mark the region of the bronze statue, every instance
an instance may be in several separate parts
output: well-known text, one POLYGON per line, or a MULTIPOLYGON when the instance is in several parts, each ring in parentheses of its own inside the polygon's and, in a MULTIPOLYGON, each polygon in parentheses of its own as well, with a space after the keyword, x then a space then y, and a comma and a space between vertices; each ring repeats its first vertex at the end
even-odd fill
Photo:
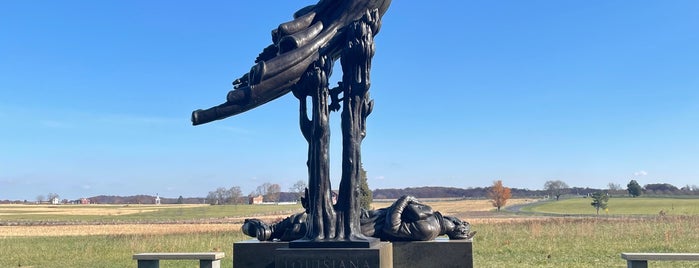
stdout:
POLYGON ((224 103, 205 110, 197 110, 192 113, 192 124, 197 125, 221 119, 247 111, 291 92, 299 99, 299 121, 301 132, 308 143, 308 185, 305 196, 306 215, 299 223, 303 222, 303 236, 289 244, 289 248, 315 248, 319 247, 346 248, 369 248, 378 244, 379 239, 417 240, 430 239, 443 231, 452 221, 442 219, 439 213, 417 213, 419 203, 407 199, 407 210, 398 214, 399 208, 362 212, 358 201, 361 163, 361 144, 366 134, 366 119, 374 108, 374 102, 369 96, 371 62, 375 52, 374 37, 381 29, 381 20, 392 0, 320 0, 317 4, 303 8, 295 13, 292 21, 281 24, 272 33, 272 43, 260 53, 250 71, 233 82, 234 89, 229 92, 224 103), (342 132, 342 170, 337 203, 332 203, 329 166, 330 112, 341 110, 342 132), (332 73, 333 63, 339 59, 342 67, 342 79, 336 87, 329 87, 328 79, 332 73), (407 221, 402 215, 412 215, 419 218, 414 221, 407 221), (365 227, 374 225, 374 232, 365 227), (401 215, 401 219, 391 218, 396 215, 401 215), (306 104, 310 97, 311 108, 306 104), (387 228, 401 226, 397 230, 387 228), (405 232, 400 228, 408 228, 409 232, 405 232))
MULTIPOLYGON (((361 219, 361 228, 364 235, 378 238, 385 241, 429 241, 441 235, 446 235, 451 239, 468 239, 474 236, 476 232, 471 232, 469 224, 455 217, 443 216, 439 211, 433 211, 431 207, 420 202, 412 196, 403 196, 393 203, 390 207, 373 210, 362 210, 361 219)), ((306 227, 307 213, 297 213, 279 222, 269 225, 258 219, 246 219, 242 227, 242 232, 261 241, 290 241, 302 238, 307 231, 306 227)))
MULTIPOLYGON (((311 65, 322 57, 327 57, 333 62, 343 56, 343 51, 348 48, 347 39, 347 30, 368 13, 376 13, 371 15, 376 20, 380 20, 389 7, 391 0, 320 0, 317 4, 305 7, 295 12, 292 21, 280 24, 278 28, 272 31, 272 44, 265 48, 259 55, 250 71, 233 82, 234 90, 229 92, 225 102, 217 106, 204 110, 197 110, 192 113, 192 125, 198 125, 221 119, 247 111, 277 98, 290 92, 311 65)), ((372 23, 371 33, 372 37, 378 33, 380 28, 380 23, 372 23)), ((370 54, 373 56, 373 49, 370 54)))

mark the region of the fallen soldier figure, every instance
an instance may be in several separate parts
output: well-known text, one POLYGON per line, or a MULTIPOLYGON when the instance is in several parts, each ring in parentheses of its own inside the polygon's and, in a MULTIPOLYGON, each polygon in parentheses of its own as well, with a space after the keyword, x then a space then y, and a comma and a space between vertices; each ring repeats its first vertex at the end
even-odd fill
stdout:
MULTIPOLYGON (((375 210, 363 210, 360 218, 361 230, 364 235, 378 238, 384 241, 429 241, 441 235, 446 235, 451 239, 468 239, 474 236, 476 232, 471 232, 469 223, 462 221, 456 217, 444 216, 438 211, 433 211, 431 207, 419 202, 414 196, 402 196, 389 207, 375 210)), ((290 216, 279 222, 269 225, 258 219, 246 219, 242 227, 243 234, 254 237, 261 241, 290 241, 302 238, 306 232, 306 213, 302 212, 290 216)))

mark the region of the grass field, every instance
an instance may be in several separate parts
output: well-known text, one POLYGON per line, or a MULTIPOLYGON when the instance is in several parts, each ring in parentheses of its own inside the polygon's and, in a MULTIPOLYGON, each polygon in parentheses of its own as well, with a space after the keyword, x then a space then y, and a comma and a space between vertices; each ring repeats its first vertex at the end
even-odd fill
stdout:
MULTIPOLYGON (((168 220, 197 219, 201 215, 207 219, 219 217, 245 217, 246 213, 269 219, 279 218, 287 214, 289 206, 233 206, 171 207, 161 208, 139 207, 140 212, 115 215, 120 206, 100 206, 106 214, 100 215, 73 215, 31 214, 28 207, 22 210, 0 206, 0 222, 21 219, 25 221, 55 221, 54 217, 59 216, 66 221, 91 221, 89 224, 68 225, 54 224, 42 225, 0 226, 0 267, 136 267, 130 256, 135 253, 146 252, 220 251, 227 253, 221 267, 232 267, 232 243, 247 239, 240 231, 240 223, 219 223, 139 224, 146 219, 168 220), (115 218, 118 224, 105 224, 100 217, 115 218), (11 210, 23 215, 9 215, 11 210)), ((529 216, 490 212, 492 206, 483 200, 428 202, 437 210, 463 216, 478 233, 474 239, 474 262, 476 267, 624 267, 627 263, 619 257, 621 252, 699 252, 699 212, 689 210, 690 215, 669 212, 666 217, 659 217, 655 209, 647 208, 645 203, 629 203, 630 214, 648 214, 643 217, 628 216, 620 217, 555 217, 529 216)), ((587 199, 540 203, 545 210, 535 206, 531 210, 548 212, 569 211, 579 203, 586 204, 587 215, 595 212, 587 199), (558 210, 545 207, 555 203, 558 210)), ((651 262, 651 267, 699 267, 699 262, 651 262)), ((193 267, 198 264, 194 261, 163 261, 162 267, 193 267)), ((655 199, 656 203, 669 204, 676 211, 683 211, 684 205, 669 199, 655 199)), ((610 202, 610 212, 622 207, 613 203, 610 202)), ((531 200, 512 200, 512 203, 525 203, 531 200)), ((382 202, 375 207, 385 206, 382 202)))
POLYGON ((199 205, 78 205, 0 205, 0 223, 9 221, 20 222, 74 222, 97 223, 162 221, 179 221, 228 218, 251 217, 266 215, 288 215, 302 210, 301 205, 231 205, 221 206, 199 205))
MULTIPOLYGON (((664 211, 668 215, 699 215, 699 199, 673 198, 610 198, 608 202, 608 211, 600 210, 600 215, 659 215, 660 211, 664 211)), ((522 210, 534 212, 562 214, 587 214, 591 215, 596 214, 596 210, 589 204, 592 202, 591 198, 573 198, 569 199, 563 199, 559 201, 553 201, 531 207, 526 207, 522 210)))
MULTIPOLYGON (((221 251, 226 252, 226 257, 222 261, 222 267, 232 267, 232 260, 231 251, 233 242, 248 239, 239 231, 217 231, 213 232, 197 232, 184 234, 134 235, 105 235, 83 236, 43 237, 13 237, 0 239, 0 249, 3 253, 0 259, 0 267, 136 267, 136 262, 130 258, 134 253, 149 252, 198 252, 221 251)), ((198 267, 198 261, 163 261, 162 267, 198 267)))
MULTIPOLYGON (((699 252, 699 216, 674 216, 673 217, 637 218, 551 218, 544 220, 521 221, 510 223, 503 222, 492 224, 473 226, 478 232, 474 241, 474 263, 476 267, 626 267, 625 261, 620 258, 620 252, 699 252)), ((649 267, 699 267, 699 262, 650 262, 649 267)))

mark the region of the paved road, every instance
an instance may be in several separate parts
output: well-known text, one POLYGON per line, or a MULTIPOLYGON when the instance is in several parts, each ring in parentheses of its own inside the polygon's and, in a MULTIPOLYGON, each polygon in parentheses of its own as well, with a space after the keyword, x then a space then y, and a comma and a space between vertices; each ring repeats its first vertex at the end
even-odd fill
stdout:
POLYGON ((514 212, 516 213, 523 212, 520 210, 525 207, 537 205, 542 202, 545 202, 545 200, 543 201, 538 201, 530 203, 521 204, 513 205, 505 207, 505 210, 510 212, 514 212))

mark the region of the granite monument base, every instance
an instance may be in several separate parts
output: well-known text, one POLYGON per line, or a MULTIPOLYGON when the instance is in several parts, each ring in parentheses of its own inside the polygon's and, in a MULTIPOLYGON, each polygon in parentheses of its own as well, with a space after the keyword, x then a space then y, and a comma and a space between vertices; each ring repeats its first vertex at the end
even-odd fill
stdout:
POLYGON ((242 267, 245 268, 249 267, 252 268, 275 268, 275 253, 278 248, 288 248, 288 242, 276 242, 258 241, 257 238, 243 241, 234 243, 233 248, 233 267, 238 268, 242 267))
MULTIPOLYGON (((373 267, 391 267, 400 268, 423 267, 434 267, 447 268, 451 267, 462 268, 473 268, 472 240, 452 240, 439 238, 433 241, 391 242, 383 242, 379 245, 390 244, 390 258, 393 266, 369 266, 373 267)), ((252 239, 235 243, 233 250, 234 268, 247 267, 258 268, 291 267, 295 268, 302 267, 333 267, 332 259, 327 259, 327 266, 322 258, 318 258, 320 252, 313 249, 288 249, 288 242, 263 242, 252 239), (288 266, 278 266, 277 259, 278 253, 290 258, 286 259, 288 266), (293 252, 307 255, 296 255, 299 256, 313 256, 308 259, 294 259, 293 252), (305 253, 297 250, 307 251, 305 253), (307 262, 298 262, 303 260, 307 262)), ((337 258, 334 267, 343 267, 337 258)), ((354 267, 345 262, 345 267, 354 267)), ((324 250, 341 250, 339 249, 320 249, 324 250)), ((364 263, 361 265, 356 267, 364 267, 364 263)))
POLYGON ((394 267, 428 267, 451 268, 473 268, 472 239, 464 240, 450 240, 446 238, 438 238, 432 241, 393 242, 393 261, 394 267))
POLYGON ((334 267, 352 267, 389 268, 393 267, 392 252, 392 244, 389 242, 381 242, 369 248, 280 248, 275 251, 275 268, 311 268, 334 267))

